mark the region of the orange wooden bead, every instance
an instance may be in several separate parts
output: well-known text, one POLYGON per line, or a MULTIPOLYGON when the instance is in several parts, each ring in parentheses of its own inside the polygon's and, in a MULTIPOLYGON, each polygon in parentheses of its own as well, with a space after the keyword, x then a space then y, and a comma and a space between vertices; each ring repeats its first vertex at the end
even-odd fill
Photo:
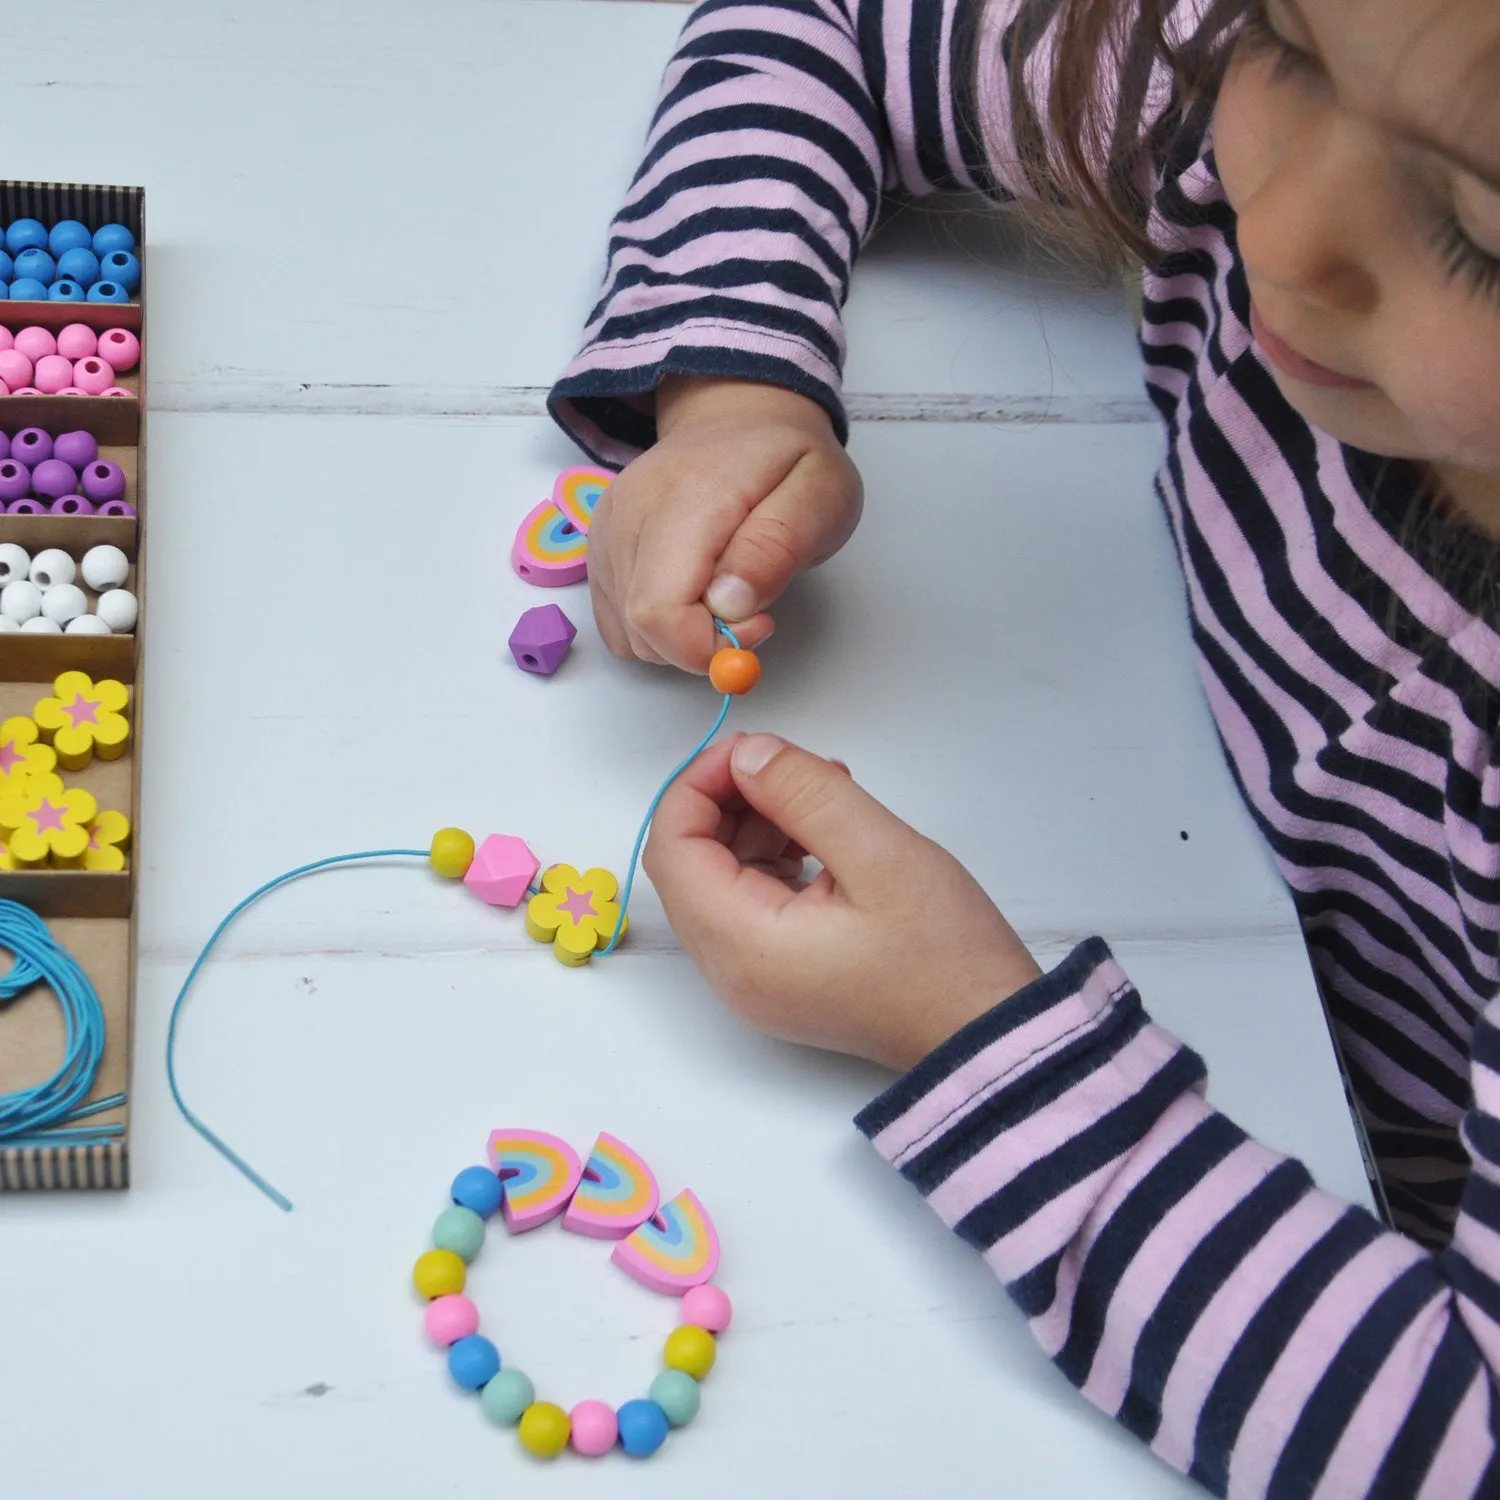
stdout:
POLYGON ((742 695, 752 690, 758 682, 761 674, 761 665, 755 653, 746 649, 727 647, 718 651, 711 660, 709 675, 712 685, 720 692, 733 695, 742 695))

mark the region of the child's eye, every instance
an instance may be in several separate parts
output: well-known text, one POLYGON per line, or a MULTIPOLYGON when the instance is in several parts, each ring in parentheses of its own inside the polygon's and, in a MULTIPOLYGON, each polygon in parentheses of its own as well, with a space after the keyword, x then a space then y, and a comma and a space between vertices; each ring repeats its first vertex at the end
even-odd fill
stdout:
POLYGON ((1483 296, 1500 303, 1500 260, 1479 247, 1467 234, 1451 210, 1443 213, 1433 234, 1433 244, 1449 280, 1463 276, 1468 282, 1470 295, 1483 296))
POLYGON ((1242 34, 1243 40, 1257 52, 1273 52, 1272 76, 1273 82, 1280 82, 1300 74, 1322 71, 1319 62, 1313 55, 1294 46, 1273 27, 1264 3, 1253 6, 1247 18, 1242 34))

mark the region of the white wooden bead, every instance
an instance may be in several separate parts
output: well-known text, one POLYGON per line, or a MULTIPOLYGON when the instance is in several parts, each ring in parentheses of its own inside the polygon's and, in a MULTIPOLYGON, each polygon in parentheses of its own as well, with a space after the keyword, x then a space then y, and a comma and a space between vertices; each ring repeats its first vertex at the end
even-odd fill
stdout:
POLYGON ((19 622, 7 616, 0 615, 0 633, 20 633, 21 627, 19 622))
POLYGON ((42 591, 33 583, 28 580, 18 580, 6 585, 0 592, 0 613, 21 624, 41 614, 42 591))
POLYGON ((58 622, 41 615, 37 615, 25 621, 20 628, 23 633, 32 633, 36 634, 45 633, 62 633, 62 627, 58 622))
POLYGON ((102 636, 112 634, 109 625, 94 614, 83 614, 75 617, 66 624, 65 633, 79 635, 102 636))
POLYGON ((95 609, 98 617, 106 623, 112 632, 122 634, 130 633, 135 627, 138 616, 138 603, 134 594, 124 589, 114 589, 101 594, 95 609))
POLYGON ((74 584, 77 569, 70 555, 58 548, 49 548, 37 553, 31 563, 30 580, 45 592, 55 587, 74 584))
POLYGON ((62 626, 77 617, 88 612, 88 599, 81 589, 70 582, 57 585, 46 590, 42 598, 42 616, 62 626))
POLYGON ((12 582, 29 579, 30 558, 25 549, 14 543, 0 544, 0 589, 12 582))
POLYGON ((81 565, 82 576, 90 588, 99 593, 122 586, 128 576, 130 564, 126 554, 120 549, 112 545, 100 545, 92 548, 84 555, 81 565))

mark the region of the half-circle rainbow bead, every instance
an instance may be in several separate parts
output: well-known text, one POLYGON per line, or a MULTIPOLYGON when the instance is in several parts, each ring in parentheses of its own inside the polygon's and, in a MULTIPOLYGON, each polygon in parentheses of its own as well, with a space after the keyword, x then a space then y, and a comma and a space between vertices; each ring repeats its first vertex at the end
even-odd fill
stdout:
POLYGON ((578 531, 588 535, 597 501, 614 478, 613 472, 589 467, 574 467, 563 470, 555 482, 551 502, 578 531))
POLYGON ((613 1249, 612 1260, 643 1285, 669 1295, 681 1295, 693 1286, 709 1281, 716 1272, 720 1256, 720 1241, 706 1209, 691 1191, 685 1189, 613 1249))
POLYGON ((520 577, 532 584, 550 587, 563 586, 579 581, 587 576, 587 534, 580 530, 548 499, 540 503, 526 516, 517 532, 511 555, 512 566, 520 577))
POLYGON ((659 1190, 653 1172, 641 1157, 621 1141, 606 1132, 599 1133, 563 1222, 566 1230, 603 1239, 621 1239, 653 1216, 660 1202, 659 1190))
POLYGON ((545 1132, 513 1129, 491 1131, 488 1144, 489 1157, 504 1190, 502 1212, 508 1231, 519 1234, 546 1222, 566 1209, 580 1182, 582 1167, 576 1152, 564 1141, 545 1132))

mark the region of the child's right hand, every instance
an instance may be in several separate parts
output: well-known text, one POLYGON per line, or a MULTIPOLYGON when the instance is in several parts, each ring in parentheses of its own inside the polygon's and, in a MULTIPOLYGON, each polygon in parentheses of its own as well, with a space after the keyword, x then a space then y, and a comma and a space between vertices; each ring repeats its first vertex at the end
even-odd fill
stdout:
POLYGON ((851 536, 863 507, 860 474, 839 443, 827 413, 812 400, 779 387, 746 381, 668 376, 658 389, 658 441, 617 476, 601 500, 589 536, 589 581, 599 631, 612 653, 704 673, 718 644, 712 614, 733 626, 744 647, 754 647, 773 630, 768 608, 797 573, 830 558, 851 536))

